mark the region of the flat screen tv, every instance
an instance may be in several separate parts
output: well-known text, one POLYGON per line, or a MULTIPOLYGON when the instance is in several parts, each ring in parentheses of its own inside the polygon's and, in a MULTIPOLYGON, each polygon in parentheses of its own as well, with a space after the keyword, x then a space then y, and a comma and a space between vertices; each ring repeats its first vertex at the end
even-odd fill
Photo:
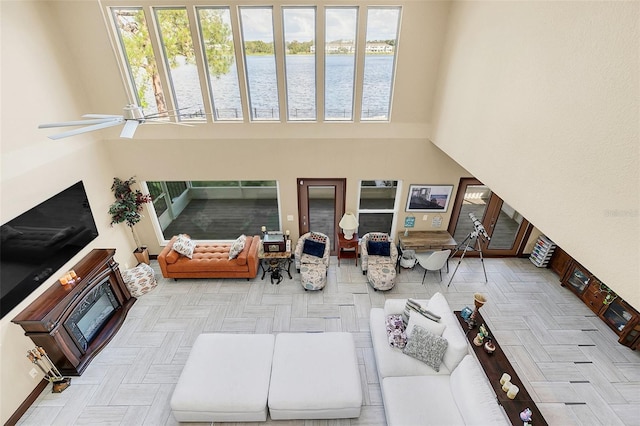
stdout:
POLYGON ((1 295, 0 304, 1 317, 3 317, 51 276, 57 273, 60 268, 98 236, 98 233, 82 180, 10 221, 0 227, 1 244, 0 249, 0 291, 1 295))

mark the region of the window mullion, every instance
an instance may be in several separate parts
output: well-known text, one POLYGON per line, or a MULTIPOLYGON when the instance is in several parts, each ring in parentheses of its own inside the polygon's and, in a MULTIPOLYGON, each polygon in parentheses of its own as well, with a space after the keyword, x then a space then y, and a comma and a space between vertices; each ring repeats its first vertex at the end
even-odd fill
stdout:
POLYGON ((214 121, 214 114, 213 103, 210 96, 211 90, 210 92, 207 67, 203 56, 204 52, 200 35, 201 34, 199 21, 195 7, 187 7, 187 14, 190 24, 190 29, 196 63, 205 111, 209 117, 206 118, 207 121, 214 121))
POLYGON ((364 79, 364 66, 366 50, 367 17, 367 8, 363 7, 358 7, 358 22, 356 46, 356 65, 355 76, 354 99, 354 109, 353 122, 361 122, 362 104, 362 98, 364 79))
POLYGON ((168 61, 164 54, 164 49, 161 44, 161 40, 158 28, 158 22, 152 6, 143 7, 148 29, 150 41, 153 49, 156 60, 156 65, 158 68, 158 74, 163 88, 167 88, 163 92, 165 98, 164 100, 170 115, 174 115, 170 112, 176 110, 176 103, 174 97, 174 90, 170 77, 169 79, 168 61))
POLYGON ((288 120, 288 106, 286 93, 285 52, 284 46, 285 44, 284 38, 283 11, 281 6, 274 6, 272 15, 273 23, 274 50, 276 65, 277 89, 279 102, 280 122, 288 120))
POLYGON ((243 122, 251 122, 250 101, 248 91, 248 77, 246 69, 244 50, 243 48, 244 42, 240 28, 240 19, 238 6, 228 8, 230 11, 232 31, 234 42, 234 46, 239 84, 240 95, 242 102, 241 102, 243 113, 243 122))
POLYGON ((325 14, 325 9, 323 6, 320 10, 316 9, 316 27, 315 48, 316 70, 316 121, 325 121, 325 40, 326 34, 325 27, 326 23, 325 14))

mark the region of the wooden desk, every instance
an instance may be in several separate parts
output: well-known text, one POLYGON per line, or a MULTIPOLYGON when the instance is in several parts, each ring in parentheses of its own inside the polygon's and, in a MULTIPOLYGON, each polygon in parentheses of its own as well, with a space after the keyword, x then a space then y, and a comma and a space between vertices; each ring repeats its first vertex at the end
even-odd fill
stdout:
POLYGON ((532 399, 498 343, 484 321, 480 313, 476 315, 478 326, 471 330, 468 329, 468 324, 461 316, 459 311, 453 311, 458 320, 462 328, 465 332, 476 357, 483 368, 491 386, 495 392, 498 402, 504 409, 509 419, 513 425, 520 426, 524 423, 519 416, 525 408, 529 408, 532 412, 532 419, 531 423, 536 426, 541 425, 547 425, 546 421, 532 399), (478 332, 479 325, 484 324, 497 349, 490 355, 484 350, 483 346, 478 347, 472 342, 478 332), (503 373, 508 373, 511 377, 511 383, 515 384, 519 388, 519 392, 513 400, 508 398, 502 389, 500 383, 500 379, 503 373))
POLYGON ((355 265, 357 267, 359 242, 358 236, 355 232, 351 240, 345 240, 343 233, 339 232, 338 235, 338 266, 340 266, 340 262, 341 258, 355 258, 355 265))
POLYGON ((398 244, 401 250, 405 250, 409 249, 417 251, 442 250, 449 249, 453 250, 458 246, 454 238, 446 231, 409 231, 409 235, 404 237, 404 232, 400 232, 398 235, 398 244))

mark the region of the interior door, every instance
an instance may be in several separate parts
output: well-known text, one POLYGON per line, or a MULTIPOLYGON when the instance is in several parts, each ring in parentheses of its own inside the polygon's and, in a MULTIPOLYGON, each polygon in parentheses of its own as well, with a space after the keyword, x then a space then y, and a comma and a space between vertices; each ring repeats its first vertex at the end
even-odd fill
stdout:
MULTIPOLYGON (((483 255, 496 257, 503 256, 516 256, 521 254, 530 231, 531 226, 527 220, 477 179, 473 178, 463 178, 460 183, 448 231, 454 238, 459 245, 472 239, 470 235, 474 230, 474 225, 468 213, 471 213, 481 222, 490 238, 489 240, 480 238, 483 255)), ((473 255, 472 251, 466 255, 473 255)))
POLYGON ((320 232, 329 236, 331 245, 331 255, 336 255, 338 228, 338 224, 345 210, 346 179, 338 179, 298 178, 298 203, 299 231, 300 235, 312 231, 320 232))

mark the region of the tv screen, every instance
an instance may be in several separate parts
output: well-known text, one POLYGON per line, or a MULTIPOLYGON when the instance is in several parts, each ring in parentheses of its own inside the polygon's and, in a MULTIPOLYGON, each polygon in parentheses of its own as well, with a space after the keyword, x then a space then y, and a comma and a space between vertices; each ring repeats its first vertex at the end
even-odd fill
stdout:
POLYGON ((10 221, 0 227, 1 244, 0 249, 0 291, 1 295, 0 304, 1 317, 3 317, 74 256, 98 236, 98 233, 82 180, 10 221))

